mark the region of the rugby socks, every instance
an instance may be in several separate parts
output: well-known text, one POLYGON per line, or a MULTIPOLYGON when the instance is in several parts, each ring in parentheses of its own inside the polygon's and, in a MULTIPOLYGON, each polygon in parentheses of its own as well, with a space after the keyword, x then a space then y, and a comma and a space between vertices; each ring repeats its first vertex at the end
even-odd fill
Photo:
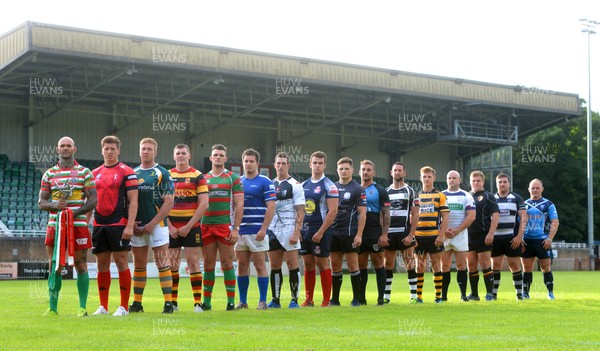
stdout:
POLYGON ((516 272, 513 272, 512 275, 513 283, 516 291, 517 297, 522 297, 522 289, 523 283, 522 272, 520 271, 516 272))
POLYGON ((368 281, 368 269, 360 269, 361 279, 360 293, 360 297, 359 299, 361 304, 366 304, 366 288, 368 281))
POLYGON ((62 285, 62 277, 60 272, 50 272, 48 281, 49 299, 49 306, 51 310, 57 312, 57 310, 59 295, 62 285))
POLYGON ((259 289, 259 302, 266 302, 267 295, 268 291, 269 279, 268 277, 257 277, 257 281, 259 289))
MULTIPOLYGON (((211 306, 212 293, 214 285, 215 279, 215 274, 214 270, 208 271, 207 269, 204 274, 203 286, 204 288, 203 290, 204 304, 208 306, 211 306)), ((235 287, 235 282, 234 284, 234 289, 235 287)), ((228 299, 228 304, 229 302, 229 297, 228 299)), ((226 274, 226 278, 227 280, 227 276, 226 274)), ((225 273, 227 272, 226 270, 225 273)))
POLYGON ((321 284, 323 295, 323 303, 329 303, 331 295, 332 285, 332 272, 330 268, 327 269, 323 271, 320 271, 320 276, 321 284))
POLYGON ((159 276, 160 284, 164 299, 165 303, 171 303, 172 299, 171 300, 172 294, 172 278, 170 266, 166 266, 159 269, 159 276))
MULTIPOLYGON (((190 273, 190 281, 194 300, 194 304, 202 304, 202 290, 203 276, 201 272, 190 273)), ((172 293, 172 296, 177 297, 177 293, 172 293)), ((173 287, 175 284, 175 279, 173 279, 173 287)), ((176 299, 172 302, 176 305, 176 299)), ((177 278, 179 278, 179 274, 177 272, 177 278)), ((176 288, 174 287, 173 290, 176 288)))
POLYGON ((238 276, 237 279, 239 294, 240 302, 244 304, 247 304, 247 295, 249 284, 249 276, 238 276))
POLYGON ((308 269, 305 273, 304 279, 305 283, 305 288, 306 300, 309 301, 313 301, 314 290, 315 286, 316 278, 316 270, 312 270, 308 271, 308 269))
POLYGON ((146 268, 135 268, 133 276, 133 290, 134 296, 133 301, 136 302, 141 303, 142 301, 144 291, 147 281, 147 273, 146 268))
POLYGON ((391 294, 392 285, 393 277, 393 271, 391 268, 390 270, 386 270, 386 283, 384 295, 384 299, 390 300, 391 294))
POLYGON ((417 298, 418 298, 422 300, 422 296, 424 281, 424 273, 416 273, 417 278, 416 289, 417 298))
POLYGON ((360 270, 356 270, 358 271, 350 272, 352 289, 353 293, 353 300, 355 301, 359 301, 360 299, 361 285, 361 274, 360 270))
POLYGON ((87 300, 89 292, 89 274, 87 271, 84 273, 78 273, 77 282, 79 301, 80 308, 86 309, 87 304, 87 300))
POLYGON ((414 268, 409 270, 407 270, 409 289, 410 289, 410 298, 417 298, 417 279, 418 281, 417 274, 414 268))
POLYGON ((443 276, 443 272, 434 272, 433 275, 435 294, 436 299, 440 299, 442 295, 443 276))
POLYGON ((340 272, 332 272, 332 294, 331 301, 334 301, 339 302, 339 296, 341 288, 343 281, 343 271, 338 271, 340 272))
MULTIPOLYGON (((108 310, 108 302, 109 292, 111 283, 111 279, 110 270, 105 272, 98 272, 97 279, 99 298, 101 306, 108 310)), ((123 306, 127 308, 129 306, 123 306)))
POLYGON ((499 270, 494 270, 493 273, 493 286, 492 293, 494 297, 497 297, 498 290, 499 288, 501 277, 501 271, 499 270))
POLYGON ((543 273, 543 276, 544 282, 549 292, 553 292, 553 275, 551 271, 545 273, 543 273))
POLYGON ((471 289, 471 296, 475 297, 479 296, 478 293, 479 273, 477 270, 473 272, 469 272, 469 281, 471 289))
POLYGON ((292 299, 294 301, 297 303, 298 301, 299 284, 300 280, 300 272, 299 268, 297 268, 289 271, 289 282, 292 299))
MULTIPOLYGON (((231 269, 224 270, 224 282, 226 290, 227 302, 229 304, 235 304, 236 279, 235 275, 235 271, 232 267, 231 269)), ((214 285, 214 281, 215 277, 214 271, 212 271, 212 278, 211 293, 212 291, 212 285, 214 285)), ((207 275, 205 271, 205 280, 207 279, 207 275)), ((208 305, 210 305, 210 301, 209 299, 208 305)))
MULTIPOLYGON (((128 307, 131 290, 132 278, 131 274, 130 269, 126 269, 126 270, 119 272, 120 299, 120 306, 121 306, 128 310, 128 307)), ((106 302, 108 305, 108 290, 107 288, 106 297, 106 302)), ((109 280, 110 280, 110 272, 106 272, 109 280)), ((106 305, 105 307, 107 310, 108 308, 106 305)))
POLYGON ((523 275, 523 294, 525 295, 529 295, 529 293, 532 281, 533 281, 533 273, 531 272, 524 272, 523 275))
POLYGON ((387 276, 386 275, 386 271, 384 267, 380 267, 382 268, 375 269, 376 277, 378 292, 378 303, 383 300, 383 299, 385 292, 387 276))
POLYGON ((457 282, 459 286, 461 297, 465 297, 466 296, 467 286, 468 277, 467 270, 458 270, 456 276, 457 282))
MULTIPOLYGON (((180 277, 179 275, 179 271, 173 271, 172 269, 171 273, 172 279, 172 293, 171 297, 173 305, 176 306, 178 305, 178 293, 179 281, 180 277)), ((193 284, 192 286, 192 291, 193 289, 193 284)))
POLYGON ((273 269, 270 274, 271 292, 273 301, 279 304, 280 302, 280 298, 281 290, 283 279, 283 274, 281 269, 273 269))
POLYGON ((448 289, 451 282, 451 275, 450 271, 446 272, 442 272, 442 288, 441 295, 442 299, 446 300, 447 298, 448 289))
POLYGON ((482 270, 485 285, 486 289, 486 293, 491 294, 493 290, 494 280, 494 276, 493 272, 490 267, 482 270))

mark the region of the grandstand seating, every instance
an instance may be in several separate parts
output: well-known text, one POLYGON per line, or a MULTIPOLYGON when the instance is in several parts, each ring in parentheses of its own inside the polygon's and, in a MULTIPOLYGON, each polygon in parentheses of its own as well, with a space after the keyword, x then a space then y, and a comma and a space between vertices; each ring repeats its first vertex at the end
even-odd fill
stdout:
POLYGON ((36 233, 37 232, 44 231, 47 223, 48 214, 38 209, 37 203, 42 173, 36 169, 34 163, 26 162, 10 161, 6 155, 0 155, 0 190, 2 194, 0 197, 0 219, 11 231, 36 233))

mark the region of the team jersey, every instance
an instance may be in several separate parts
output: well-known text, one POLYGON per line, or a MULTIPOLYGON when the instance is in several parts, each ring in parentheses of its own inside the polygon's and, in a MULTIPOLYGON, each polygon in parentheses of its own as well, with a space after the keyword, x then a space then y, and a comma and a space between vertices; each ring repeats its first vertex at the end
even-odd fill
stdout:
POLYGON ((242 221, 239 231, 239 235, 253 234, 257 234, 263 224, 267 207, 266 206, 267 202, 276 200, 275 186, 269 178, 263 175, 259 174, 252 178, 248 178, 242 175, 241 180, 244 190, 244 209, 242 221))
POLYGON ((305 205, 304 191, 300 183, 292 177, 286 179, 281 181, 276 179, 276 178, 272 181, 275 187, 276 197, 276 208, 274 217, 270 225, 272 231, 277 223, 290 224, 294 224, 296 219, 296 211, 295 207, 301 205, 305 205))
POLYGON ((390 200, 390 224, 389 233, 409 233, 410 229, 410 223, 409 218, 411 209, 414 204, 415 198, 415 192, 408 184, 396 189, 391 184, 386 190, 390 200))
MULTIPOLYGON (((191 166, 186 171, 181 172, 174 168, 169 171, 174 183, 175 193, 174 205, 169 213, 169 219, 174 227, 179 228, 185 226, 194 215, 198 207, 198 195, 208 193, 207 183, 202 173, 191 166)), ((200 220, 192 226, 195 227, 200 226, 200 220)))
POLYGON ((440 234, 441 214, 443 212, 449 212, 446 196, 442 193, 434 189, 428 192, 422 191, 419 193, 416 203, 419 207, 419 218, 415 234, 415 236, 437 236, 440 234))
POLYGON ((524 239, 546 239, 548 236, 551 221, 558 218, 558 214, 555 205, 547 199, 543 197, 537 200, 529 199, 524 201, 528 216, 528 220, 524 235, 524 239))
POLYGON ((328 211, 327 204, 327 199, 334 198, 339 198, 339 193, 337 188, 333 182, 327 177, 323 176, 322 178, 316 181, 310 178, 302 183, 305 199, 305 215, 303 223, 303 227, 310 233, 316 232, 322 225, 328 211))
MULTIPOLYGON (((63 194, 59 190, 72 188, 71 192, 66 198, 67 208, 71 210, 78 210, 85 202, 85 191, 96 187, 93 174, 89 169, 80 165, 75 161, 74 167, 66 169, 59 166, 58 164, 47 170, 42 177, 41 182, 41 191, 48 192, 51 194, 50 202, 58 202, 63 198, 63 194)), ((74 217, 74 226, 87 226, 86 214, 81 214, 74 217)), ((49 213, 49 219, 48 226, 54 226, 56 222, 57 211, 52 209, 49 213)))
POLYGON ((350 180, 350 182, 346 184, 342 184, 339 182, 334 183, 339 193, 339 197, 338 212, 332 225, 333 235, 346 236, 352 236, 356 234, 358 229, 358 207, 364 207, 367 205, 365 192, 359 183, 354 180, 350 180))
POLYGON ((233 200, 233 195, 242 194, 244 193, 243 185, 238 175, 226 169, 221 174, 216 176, 210 171, 205 177, 208 186, 209 198, 209 207, 202 220, 202 224, 207 225, 222 224, 231 225, 233 214, 232 208, 233 200))
MULTIPOLYGON (((138 182, 138 188, 139 192, 138 199, 138 208, 136 220, 141 222, 140 226, 147 224, 156 216, 164 202, 163 197, 166 195, 174 195, 174 184, 169 172, 162 166, 156 164, 152 167, 146 169, 139 166, 134 169, 138 182)), ((167 225, 166 217, 159 222, 159 226, 163 227, 167 225)))
MULTIPOLYGON (((456 228, 460 226, 464 220, 467 214, 467 211, 475 211, 475 205, 474 200, 472 196, 469 192, 459 189, 458 191, 454 192, 447 190, 443 191, 443 193, 447 199, 447 204, 449 209, 448 224, 448 228, 456 228)), ((468 228, 465 228, 464 230, 457 234, 457 235, 465 233, 468 233, 468 228)))
POLYGON ((381 217, 382 209, 390 207, 390 200, 387 192, 383 187, 373 182, 371 185, 364 189, 366 196, 367 210, 365 226, 363 234, 365 236, 379 236, 382 234, 381 217))
POLYGON ((495 236, 515 236, 518 232, 518 224, 519 222, 518 211, 526 209, 522 197, 517 194, 510 192, 506 197, 502 197, 497 193, 494 195, 499 209, 499 220, 495 236))
POLYGON ((475 202, 476 212, 476 217, 474 221, 468 229, 468 233, 488 233, 490 228, 492 214, 499 211, 498 206, 493 195, 485 190, 482 190, 472 194, 475 202))
POLYGON ((102 165, 92 171, 95 179, 97 192, 97 203, 94 214, 94 226, 123 226, 127 225, 127 219, 128 215, 127 211, 128 205, 127 192, 133 190, 138 191, 138 183, 134 170, 121 162, 111 166, 102 165))

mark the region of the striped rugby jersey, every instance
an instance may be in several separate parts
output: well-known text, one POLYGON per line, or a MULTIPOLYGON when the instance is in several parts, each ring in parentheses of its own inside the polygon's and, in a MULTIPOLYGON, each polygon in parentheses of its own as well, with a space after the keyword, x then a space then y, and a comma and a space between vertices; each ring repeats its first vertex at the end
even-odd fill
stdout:
POLYGON ((263 175, 259 174, 251 179, 243 175, 241 178, 244 190, 244 211, 242 221, 239 232, 240 235, 257 234, 261 228, 265 218, 266 208, 267 210, 266 203, 269 201, 275 201, 276 199, 275 186, 269 178, 263 175))
MULTIPOLYGON (((42 177, 41 182, 41 191, 43 191, 51 193, 50 201, 57 202, 62 198, 63 194, 59 191, 68 183, 68 186, 74 188, 71 194, 66 198, 67 202, 67 208, 74 210, 79 209, 85 202, 85 190, 96 188, 96 184, 92 172, 87 168, 75 162, 74 168, 65 169, 61 167, 57 164, 46 171, 42 177)), ((74 217, 74 226, 87 226, 87 222, 85 213, 74 217)), ((48 226, 55 226, 58 211, 51 210, 49 214, 49 219, 48 226)))
POLYGON ((521 196, 515 193, 511 192, 505 197, 501 197, 498 193, 494 194, 499 210, 499 220, 497 228, 494 234, 496 236, 515 236, 518 232, 518 222, 519 224, 518 210, 526 210, 525 204, 521 196))
POLYGON ((415 236, 438 236, 441 222, 441 212, 449 212, 446 196, 442 193, 434 189, 429 192, 421 191, 418 195, 417 203, 419 207, 419 218, 415 234, 415 236))
POLYGON ((410 210, 414 205, 415 197, 415 193, 411 186, 405 184, 404 186, 398 189, 394 189, 392 184, 386 190, 388 193, 390 201, 390 224, 389 233, 409 233, 410 229, 410 223, 409 218, 410 214, 410 210))
MULTIPOLYGON (((181 172, 174 168, 169 171, 173 180, 175 188, 175 195, 174 204, 169 214, 169 219, 175 228, 180 228, 186 225, 194 215, 198 207, 198 194, 208 193, 208 186, 203 174, 192 166, 185 171, 181 172)), ((200 226, 200 221, 193 225, 194 228, 200 226)))
POLYGON ((233 221, 233 213, 232 209, 233 195, 244 193, 243 185, 238 175, 226 169, 220 175, 216 176, 211 171, 205 175, 208 187, 209 197, 209 207, 205 215, 202 220, 202 225, 211 225, 220 224, 231 225, 233 221))

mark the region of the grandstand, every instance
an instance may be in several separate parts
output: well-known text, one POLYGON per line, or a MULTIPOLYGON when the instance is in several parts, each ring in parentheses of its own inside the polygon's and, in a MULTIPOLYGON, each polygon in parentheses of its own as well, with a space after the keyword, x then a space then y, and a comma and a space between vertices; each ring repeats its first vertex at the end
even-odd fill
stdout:
POLYGON ((25 235, 38 236, 44 236, 48 217, 47 212, 40 211, 37 205, 38 195, 40 188, 40 181, 42 174, 40 170, 36 169, 34 164, 26 161, 10 161, 6 155, 0 155, 0 184, 2 195, 0 198, 0 218, 10 232, 1 234, 10 234, 14 236, 21 236, 25 235))

